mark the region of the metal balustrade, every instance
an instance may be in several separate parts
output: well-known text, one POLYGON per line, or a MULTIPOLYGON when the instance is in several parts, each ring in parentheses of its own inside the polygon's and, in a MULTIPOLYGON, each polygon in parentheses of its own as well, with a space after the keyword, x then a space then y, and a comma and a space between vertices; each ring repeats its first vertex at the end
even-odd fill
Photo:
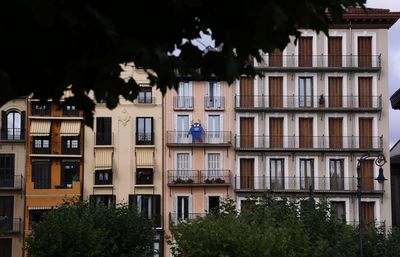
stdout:
POLYGON ((9 219, 8 217, 4 216, 0 216, 0 232, 1 232, 5 234, 18 234, 22 232, 22 220, 20 219, 9 219))
POLYGON ((168 186, 194 186, 198 185, 205 186, 227 186, 231 185, 231 170, 168 170, 168 186))
POLYGON ((170 223, 174 224, 178 224, 180 223, 189 221, 197 218, 204 217, 208 214, 206 213, 195 213, 183 212, 181 213, 169 213, 169 219, 170 223))
POLYGON ((4 142, 8 142, 12 143, 13 142, 24 142, 25 140, 25 129, 23 128, 1 128, 0 133, 0 141, 4 142))
POLYGON ((192 110, 194 107, 194 97, 192 96, 174 96, 173 99, 173 104, 174 110, 192 110))
POLYGON ((223 145, 232 145, 232 131, 205 131, 199 139, 195 139, 188 131, 167 131, 167 136, 166 141, 167 145, 182 146, 186 146, 207 145, 209 146, 214 145, 218 146, 223 145))
POLYGON ((20 190, 22 189, 23 181, 23 176, 21 175, 7 175, 4 174, 0 175, 0 191, 3 190, 20 190))
POLYGON ((204 106, 205 110, 224 110, 225 106, 225 97, 223 96, 208 96, 204 97, 204 106))

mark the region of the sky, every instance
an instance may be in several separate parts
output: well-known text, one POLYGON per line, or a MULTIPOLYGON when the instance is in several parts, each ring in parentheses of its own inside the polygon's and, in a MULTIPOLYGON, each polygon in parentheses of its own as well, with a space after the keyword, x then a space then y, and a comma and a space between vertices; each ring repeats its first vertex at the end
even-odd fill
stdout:
MULTIPOLYGON (((389 61, 389 97, 398 89, 400 88, 400 19, 389 31, 388 53, 389 61)), ((390 136, 390 148, 400 139, 400 110, 393 110, 390 105, 388 101, 389 107, 390 136)), ((380 8, 390 9, 392 11, 400 11, 400 0, 367 0, 367 7, 380 8)))

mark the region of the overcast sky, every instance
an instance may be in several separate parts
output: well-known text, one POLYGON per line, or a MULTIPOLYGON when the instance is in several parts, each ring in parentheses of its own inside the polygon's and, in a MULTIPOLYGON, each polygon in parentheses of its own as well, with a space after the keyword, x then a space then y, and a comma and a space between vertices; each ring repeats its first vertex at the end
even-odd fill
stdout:
MULTIPOLYGON (((400 86, 400 20, 389 30, 389 71, 389 98, 400 86)), ((400 110, 395 111, 389 105, 390 131, 390 146, 393 146, 400 138, 400 110)), ((400 0, 367 0, 367 7, 382 8, 386 8, 392 11, 400 11, 400 0)), ((390 102, 387 103, 390 105, 390 102)))

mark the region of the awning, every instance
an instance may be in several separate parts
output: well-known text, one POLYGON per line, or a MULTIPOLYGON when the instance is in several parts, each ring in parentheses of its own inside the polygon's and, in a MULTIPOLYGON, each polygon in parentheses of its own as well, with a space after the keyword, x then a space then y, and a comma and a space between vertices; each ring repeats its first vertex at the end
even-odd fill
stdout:
POLYGON ((56 208, 53 206, 28 206, 28 210, 50 210, 56 208))
POLYGON ((61 127, 60 132, 61 136, 79 136, 80 133, 81 123, 80 121, 64 121, 61 123, 61 127))
POLYGON ((145 167, 143 166, 149 167, 153 167, 154 163, 154 151, 151 149, 141 149, 136 151, 136 166, 145 167))
POLYGON ((95 170, 107 170, 112 169, 112 159, 113 151, 111 150, 96 150, 95 153, 95 170))
POLYGON ((33 136, 50 136, 51 121, 33 120, 31 122, 30 130, 30 134, 33 136))

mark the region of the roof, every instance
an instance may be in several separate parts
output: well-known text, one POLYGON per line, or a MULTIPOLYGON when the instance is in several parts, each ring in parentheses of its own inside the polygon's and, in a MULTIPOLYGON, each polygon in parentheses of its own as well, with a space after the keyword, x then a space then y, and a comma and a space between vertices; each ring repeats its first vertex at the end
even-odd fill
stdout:
POLYGON ((398 140, 395 144, 390 150, 390 159, 391 163, 400 163, 400 140, 398 140))
POLYGON ((393 110, 394 109, 400 110, 400 89, 398 89, 391 97, 390 99, 393 110))

